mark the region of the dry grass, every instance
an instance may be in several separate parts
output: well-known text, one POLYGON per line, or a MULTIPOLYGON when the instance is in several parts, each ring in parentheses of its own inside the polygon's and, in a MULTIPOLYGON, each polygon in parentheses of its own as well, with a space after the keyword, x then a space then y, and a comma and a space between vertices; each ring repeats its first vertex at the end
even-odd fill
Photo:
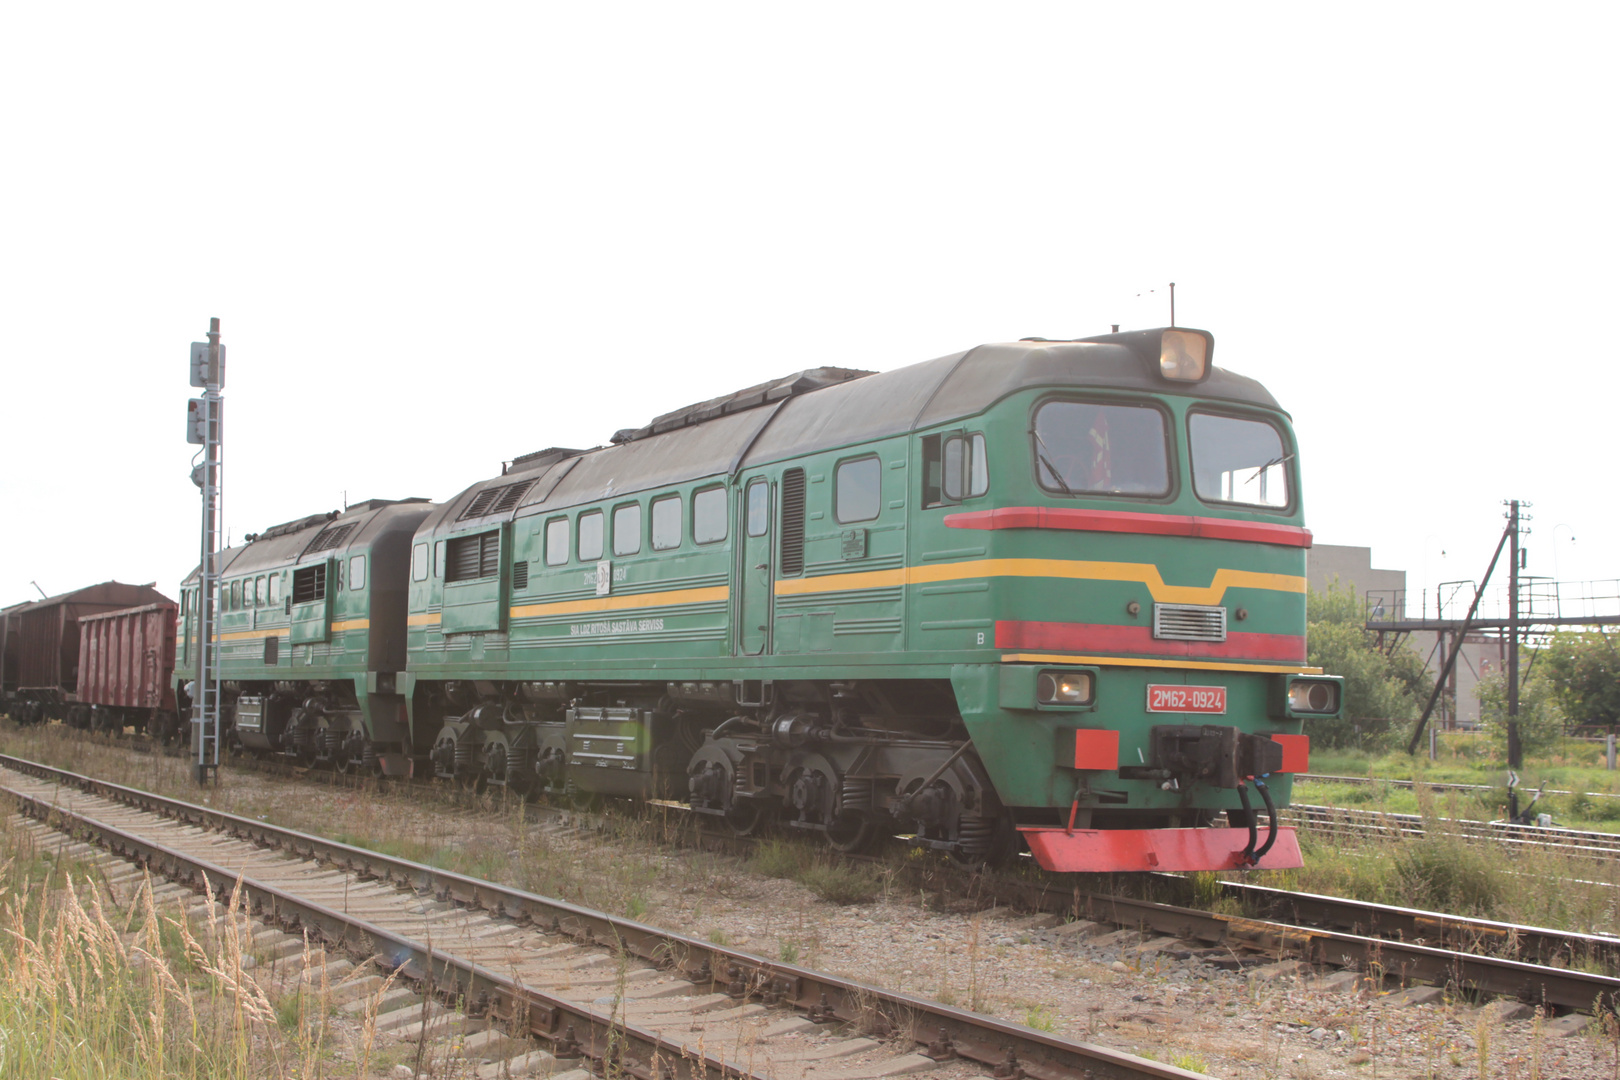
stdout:
POLYGON ((1613 859, 1575 858, 1555 848, 1527 847, 1515 851, 1491 840, 1466 838, 1447 831, 1441 818, 1453 816, 1454 806, 1439 805, 1429 792, 1421 792, 1420 809, 1427 824, 1424 834, 1377 838, 1351 829, 1313 829, 1300 832, 1304 868, 1253 875, 1258 884, 1584 933, 1615 934, 1620 931, 1620 864, 1613 859))
POLYGON ((326 985, 297 985, 284 995, 267 991, 251 972, 251 924, 237 908, 234 893, 222 914, 213 906, 209 918, 194 924, 180 911, 163 914, 147 879, 127 906, 116 905, 94 866, 47 857, 9 814, 0 820, 0 1075, 12 1080, 98 1080, 102 1078, 223 1080, 371 1074, 376 1001, 392 987, 386 984, 361 1014, 357 1034, 335 1032, 326 985))

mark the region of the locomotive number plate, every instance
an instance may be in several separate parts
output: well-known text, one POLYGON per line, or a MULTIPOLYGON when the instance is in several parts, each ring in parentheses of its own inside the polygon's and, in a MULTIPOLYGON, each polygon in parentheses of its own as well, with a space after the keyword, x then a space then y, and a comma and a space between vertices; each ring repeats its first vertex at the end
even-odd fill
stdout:
POLYGON ((1226 688, 1217 686, 1166 685, 1149 684, 1147 688, 1147 712, 1222 714, 1226 713, 1226 688))

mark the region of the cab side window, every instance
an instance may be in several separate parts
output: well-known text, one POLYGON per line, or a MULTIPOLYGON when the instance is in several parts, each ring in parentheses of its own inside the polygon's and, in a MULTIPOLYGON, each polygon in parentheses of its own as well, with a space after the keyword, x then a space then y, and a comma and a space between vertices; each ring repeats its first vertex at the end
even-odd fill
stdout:
POLYGON ((988 457, 985 436, 981 433, 952 432, 947 434, 926 436, 922 441, 923 507, 934 507, 951 504, 986 494, 989 486, 988 457))

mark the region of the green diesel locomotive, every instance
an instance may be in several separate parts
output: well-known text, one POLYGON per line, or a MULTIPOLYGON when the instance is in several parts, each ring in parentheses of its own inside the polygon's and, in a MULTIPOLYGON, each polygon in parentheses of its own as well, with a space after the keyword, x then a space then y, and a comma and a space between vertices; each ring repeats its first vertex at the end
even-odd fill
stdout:
POLYGON ((1005 858, 1025 841, 1043 867, 1090 871, 1299 865, 1298 844, 1274 818, 1308 752, 1301 721, 1339 714, 1340 684, 1305 666, 1305 548, 1295 443, 1286 414, 1258 383, 1212 366, 1212 335, 1177 327, 1075 340, 1002 343, 879 374, 818 367, 664 415, 591 451, 552 449, 529 455, 443 504, 367 504, 387 529, 357 528, 348 542, 374 543, 369 585, 357 586, 320 542, 344 517, 293 531, 272 560, 235 555, 221 637, 239 644, 224 673, 244 745, 393 772, 430 769, 458 782, 571 795, 676 800, 746 833, 765 821, 820 832, 841 851, 896 833, 968 861, 1005 858), (233 591, 263 564, 282 566, 281 609, 269 622, 243 623, 233 591), (404 609, 370 604, 367 636, 335 644, 360 610, 342 598, 390 576, 404 609), (322 565, 330 596, 323 617, 298 583, 322 565), (274 653, 262 626, 292 636, 274 653))

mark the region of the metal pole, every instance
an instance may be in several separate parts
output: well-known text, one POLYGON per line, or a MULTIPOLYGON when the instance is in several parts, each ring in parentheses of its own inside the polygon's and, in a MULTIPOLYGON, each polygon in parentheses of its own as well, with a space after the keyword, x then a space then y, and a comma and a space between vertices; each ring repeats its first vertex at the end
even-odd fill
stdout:
POLYGON ((1509 570, 1509 633, 1507 667, 1508 712, 1507 721, 1507 747, 1509 768, 1522 768, 1523 752, 1518 723, 1519 709, 1519 577, 1520 551, 1520 500, 1510 500, 1509 505, 1510 565, 1509 570))
POLYGON ((1616 771, 1616 735, 1611 731, 1607 736, 1606 741, 1606 764, 1609 771, 1616 771))
POLYGON ((220 693, 217 614, 218 594, 218 568, 216 560, 222 424, 220 320, 212 317, 208 334, 206 385, 204 397, 204 459, 201 478, 202 500, 201 565, 198 612, 199 628, 198 668, 192 718, 195 725, 196 780, 201 785, 216 777, 219 759, 220 693))
POLYGON ((1453 670, 1470 628, 1473 619, 1508 538, 1508 530, 1504 530, 1483 579, 1477 588, 1475 596, 1461 626, 1456 630, 1453 646, 1447 654, 1443 667, 1421 716, 1415 727, 1408 744, 1407 752, 1410 756, 1416 753, 1427 724, 1453 670))

